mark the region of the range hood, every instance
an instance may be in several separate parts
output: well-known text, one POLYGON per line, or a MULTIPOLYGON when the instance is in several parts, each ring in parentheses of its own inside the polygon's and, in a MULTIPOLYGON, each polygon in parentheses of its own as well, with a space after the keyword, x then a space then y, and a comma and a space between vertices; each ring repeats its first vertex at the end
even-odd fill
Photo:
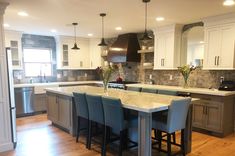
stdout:
POLYGON ((137 38, 137 34, 135 33, 129 33, 127 34, 123 34, 118 36, 117 40, 113 43, 109 49, 108 54, 107 60, 110 62, 118 63, 131 62, 140 62, 140 54, 136 52, 141 49, 137 38))

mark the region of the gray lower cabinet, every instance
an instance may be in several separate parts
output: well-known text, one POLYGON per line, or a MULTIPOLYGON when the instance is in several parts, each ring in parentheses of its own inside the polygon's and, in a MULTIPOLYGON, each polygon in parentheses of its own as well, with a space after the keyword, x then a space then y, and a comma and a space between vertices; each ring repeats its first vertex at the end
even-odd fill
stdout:
POLYGON ((33 105, 35 113, 36 112, 45 112, 47 110, 46 103, 46 94, 34 94, 34 100, 33 105))
POLYGON ((194 128, 199 129, 206 130, 218 136, 222 137, 227 135, 233 133, 233 120, 234 122, 233 113, 233 104, 234 102, 233 97, 225 96, 227 97, 219 96, 206 95, 196 94, 195 94, 190 95, 194 98, 198 98, 201 100, 195 101, 193 103, 193 121, 192 123, 194 128))
POLYGON ((47 111, 48 119, 52 121, 53 123, 54 124, 59 126, 64 129, 70 131, 68 132, 72 133, 72 98, 67 96, 61 95, 59 94, 47 93, 47 111))

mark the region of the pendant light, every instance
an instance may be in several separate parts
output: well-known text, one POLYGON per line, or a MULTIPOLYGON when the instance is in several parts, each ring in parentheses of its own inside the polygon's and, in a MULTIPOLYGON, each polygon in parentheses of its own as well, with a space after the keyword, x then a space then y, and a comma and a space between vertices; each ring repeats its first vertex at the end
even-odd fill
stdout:
POLYGON ((150 40, 153 38, 149 36, 148 37, 147 28, 147 3, 151 1, 149 0, 143 0, 143 1, 145 4, 145 31, 143 37, 142 36, 141 40, 150 40))
POLYGON ((106 15, 106 13, 100 13, 100 15, 102 18, 102 36, 101 43, 97 45, 100 46, 107 46, 106 42, 105 44, 104 35, 104 18, 106 15))
POLYGON ((72 24, 74 27, 74 39, 75 41, 74 45, 71 49, 75 50, 79 50, 81 49, 77 46, 76 39, 76 26, 79 24, 77 23, 72 23, 72 24))

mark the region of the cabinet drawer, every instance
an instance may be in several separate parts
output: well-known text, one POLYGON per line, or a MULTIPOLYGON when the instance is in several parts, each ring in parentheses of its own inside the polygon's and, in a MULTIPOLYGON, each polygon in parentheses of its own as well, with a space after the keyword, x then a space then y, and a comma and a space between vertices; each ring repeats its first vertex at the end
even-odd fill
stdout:
POLYGON ((193 98, 198 98, 205 101, 212 101, 219 102, 223 103, 224 99, 224 97, 218 96, 209 95, 195 94, 192 93, 191 96, 193 98))

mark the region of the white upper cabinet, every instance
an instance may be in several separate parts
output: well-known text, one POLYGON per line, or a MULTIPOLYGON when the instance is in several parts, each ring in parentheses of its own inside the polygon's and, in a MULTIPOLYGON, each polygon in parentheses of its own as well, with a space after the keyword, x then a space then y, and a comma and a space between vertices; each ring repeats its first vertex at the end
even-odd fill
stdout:
POLYGON ((12 55, 12 66, 13 70, 21 70, 23 69, 22 62, 22 44, 21 40, 22 36, 22 32, 15 31, 11 31, 7 30, 5 32, 5 45, 6 47, 10 47, 12 55))
POLYGON ((90 52, 90 67, 91 69, 95 69, 99 66, 101 66, 101 48, 103 48, 97 45, 100 43, 100 39, 90 39, 90 43, 89 41, 90 45, 89 44, 90 52))
POLYGON ((174 24, 174 25, 159 27, 156 29, 155 34, 155 39, 154 62, 154 69, 176 69, 179 65, 180 67, 180 51, 181 35, 182 27, 183 26, 174 24))
POLYGON ((56 38, 57 50, 57 69, 90 69, 91 65, 90 60, 90 50, 89 46, 90 44, 89 39, 83 38, 77 38, 77 44, 80 49, 81 50, 74 50, 70 49, 74 46, 74 37, 60 36, 56 38))
POLYGON ((217 70, 226 69, 228 70, 235 69, 235 62, 234 58, 235 52, 235 14, 229 14, 225 15, 208 18, 204 20, 205 28, 205 59, 203 69, 208 69, 217 70))

